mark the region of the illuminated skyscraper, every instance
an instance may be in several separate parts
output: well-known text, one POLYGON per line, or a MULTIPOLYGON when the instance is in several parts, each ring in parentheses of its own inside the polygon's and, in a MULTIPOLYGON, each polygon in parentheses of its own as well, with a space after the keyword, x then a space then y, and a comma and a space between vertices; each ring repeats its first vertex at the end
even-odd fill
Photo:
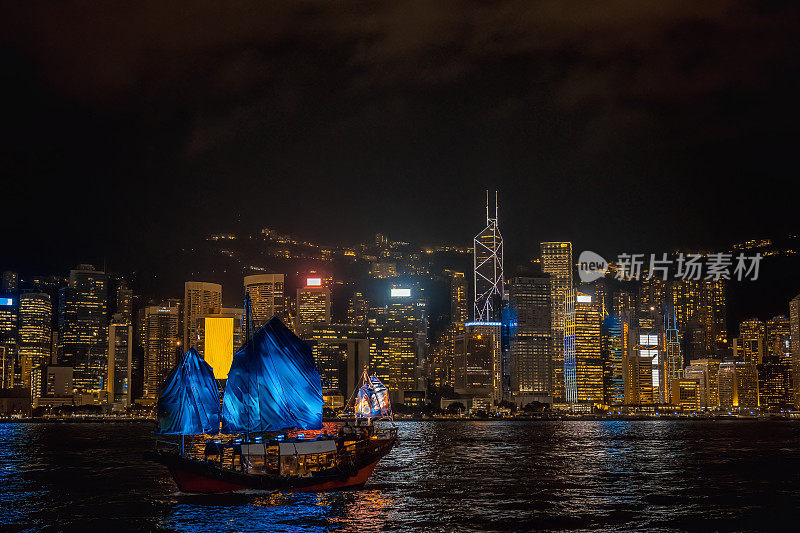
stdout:
POLYGON ((428 386, 437 390, 447 392, 452 392, 454 388, 455 372, 455 338, 463 338, 465 327, 462 325, 451 323, 441 334, 434 343, 428 367, 428 386))
POLYGON ((610 405, 620 405, 625 403, 625 384, 623 372, 623 339, 621 318, 617 315, 609 315, 602 320, 602 351, 604 371, 605 402, 610 405))
POLYGON ((706 280, 675 280, 668 283, 667 288, 666 307, 671 309, 679 330, 692 334, 685 339, 689 357, 700 358, 717 355, 724 351, 727 344, 726 312, 726 289, 723 280, 714 281, 706 280))
MULTIPOLYGON (((681 341, 679 328, 675 317, 673 313, 667 311, 664 316, 664 341, 663 366, 665 393, 663 396, 663 401, 677 405, 679 404, 671 398, 672 391, 679 390, 683 394, 683 388, 676 389, 670 385, 675 381, 680 381, 683 376, 683 356, 681 346, 681 341)), ((686 406, 690 404, 684 402, 686 406)))
POLYGON ((95 393, 105 390, 104 381, 107 374, 107 323, 108 277, 106 272, 96 270, 92 265, 80 265, 75 269, 70 271, 68 286, 62 288, 59 293, 59 364, 73 367, 73 385, 78 392, 95 393))
POLYGON ((455 324, 459 324, 463 326, 469 319, 468 295, 466 278, 463 272, 448 271, 450 274, 450 292, 451 314, 451 322, 455 324))
POLYGON ((501 348, 500 326, 475 324, 468 323, 465 329, 455 337, 454 359, 455 372, 454 387, 457 394, 474 397, 488 398, 499 403, 501 397, 499 357, 501 348))
POLYGON ((763 361, 764 353, 765 328, 763 323, 759 320, 754 318, 742 322, 739 327, 739 336, 733 339, 733 352, 735 360, 747 362, 757 365, 763 361))
POLYGON ((312 332, 312 353, 322 380, 323 391, 332 392, 348 397, 354 390, 369 360, 369 347, 366 327, 348 325, 333 324, 316 326, 312 332))
POLYGON ((29 387, 31 383, 31 371, 35 366, 50 364, 51 345, 52 303, 48 294, 40 293, 27 293, 21 295, 19 299, 19 333, 18 340, 19 358, 22 371, 22 382, 25 387, 29 387))
POLYGON ((132 324, 133 296, 133 292, 124 280, 121 280, 116 290, 116 299, 115 314, 118 314, 120 323, 125 323, 132 324))
POLYGON ((622 319, 624 365, 629 370, 624 370, 628 378, 634 380, 626 384, 626 403, 647 403, 640 399, 648 394, 647 390, 652 390, 652 403, 665 403, 669 402, 668 382, 665 361, 666 348, 665 343, 666 337, 663 318, 660 312, 648 309, 635 312, 624 312, 622 319), (649 365, 650 385, 645 389, 641 389, 642 385, 637 380, 633 372, 641 372, 649 365), (646 392, 635 392, 637 387, 646 392), (638 396, 639 401, 633 400, 638 396))
POLYGON ((179 326, 179 306, 167 301, 164 305, 145 307, 142 311, 141 341, 144 352, 144 385, 143 398, 152 402, 157 399, 160 389, 167 375, 175 365, 181 349, 179 326))
POLYGON ((417 390, 417 367, 418 357, 416 328, 406 326, 371 326, 368 335, 370 356, 369 361, 370 372, 375 373, 382 382, 389 388, 393 402, 403 402, 403 391, 417 390))
POLYGON ((356 326, 363 327, 367 326, 369 314, 369 302, 362 292, 356 291, 350 299, 348 309, 348 324, 356 326))
POLYGON ((479 322, 496 322, 500 320, 502 300, 504 289, 503 254, 503 240, 499 230, 498 217, 497 192, 495 196, 494 218, 490 215, 488 192, 487 190, 486 217, 486 226, 473 240, 474 264, 474 321, 479 322))
POLYGON ((495 207, 493 215, 489 208, 489 199, 487 190, 486 215, 486 226, 473 240, 474 278, 474 320, 465 324, 465 331, 454 340, 454 383, 456 392, 474 397, 481 396, 496 404, 503 400, 504 386, 504 376, 502 342, 502 312, 504 293, 503 240, 499 230, 497 195, 495 193, 495 207))
POLYGON ((544 242, 540 244, 541 252, 541 264, 543 272, 550 275, 551 285, 551 319, 553 350, 553 390, 554 402, 563 402, 565 398, 564 353, 564 313, 567 294, 573 287, 573 273, 572 244, 568 242, 544 242))
POLYGON ((718 382, 720 407, 724 409, 758 409, 758 385, 756 365, 750 362, 741 361, 724 362, 719 365, 718 382))
POLYGON ((684 377, 687 379, 693 379, 699 381, 700 408, 709 409, 714 409, 719 407, 719 399, 718 376, 719 368, 721 361, 717 359, 700 359, 698 360, 691 360, 689 365, 684 370, 684 377))
POLYGON ((791 371, 790 380, 792 388, 792 401, 795 408, 800 408, 800 294, 789 301, 790 316, 789 314, 790 330, 791 371))
POLYGON ((322 277, 310 277, 305 279, 305 286, 297 290, 297 318, 295 324, 297 335, 304 339, 310 339, 314 327, 329 324, 331 320, 331 290, 328 283, 324 283, 322 277))
POLYGON ((3 348, 2 353, 2 360, 0 360, 0 384, 5 388, 11 388, 13 385, 13 379, 14 365, 17 360, 17 339, 18 317, 18 300, 15 294, 7 293, 2 293, 0 296, 0 344, 3 348))
POLYGON ((785 316, 779 315, 773 317, 766 322, 765 329, 766 341, 765 356, 776 358, 782 362, 787 368, 791 368, 790 320, 785 316))
POLYGON ((245 292, 250 296, 253 322, 256 327, 263 325, 276 314, 285 322, 287 318, 287 308, 285 298, 284 274, 258 274, 244 277, 245 292))
POLYGON ((552 340, 551 336, 550 279, 548 275, 512 277, 509 286, 510 339, 510 365, 511 391, 515 402, 522 406, 534 401, 552 404, 552 340))
POLYGON ((565 301, 564 318, 564 360, 565 398, 568 403, 603 403, 603 370, 601 350, 601 312, 598 304, 594 302, 592 296, 581 293, 573 289, 567 293, 565 301))
POLYGON ((697 411, 701 406, 701 386, 699 380, 683 378, 678 378, 671 381, 671 393, 670 391, 671 404, 677 406, 683 411, 697 411))
POLYGON ((198 329, 201 325, 200 319, 207 315, 220 313, 222 305, 222 286, 216 283, 198 282, 185 282, 183 306, 183 344, 186 350, 197 345, 199 338, 199 333, 198 329))
POLYGON ((108 401, 115 403, 120 403, 127 407, 131 404, 132 399, 131 395, 132 391, 131 381, 133 361, 133 327, 125 312, 114 315, 109 326, 108 355, 108 375, 106 383, 106 389, 108 393, 108 401))
POLYGON ((783 362, 780 356, 774 356, 766 355, 762 363, 757 365, 759 404, 760 409, 765 410, 778 411, 790 408, 790 394, 789 369, 783 362))
POLYGON ((612 308, 611 315, 617 317, 621 317, 624 311, 634 311, 638 308, 637 297, 633 292, 627 291, 618 291, 613 293, 612 302, 612 308))

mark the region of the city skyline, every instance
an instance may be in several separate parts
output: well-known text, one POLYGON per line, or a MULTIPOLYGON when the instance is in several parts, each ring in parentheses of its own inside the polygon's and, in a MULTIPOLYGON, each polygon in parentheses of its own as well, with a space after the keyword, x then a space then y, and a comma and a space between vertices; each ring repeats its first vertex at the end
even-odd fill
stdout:
MULTIPOLYGON (((215 376, 223 380, 251 308, 256 328, 274 314, 310 346, 328 393, 326 404, 341 406, 362 364, 369 366, 387 386, 393 404, 419 409, 433 401, 466 402, 470 411, 494 412, 504 406, 547 405, 580 413, 618 408, 737 409, 789 409, 798 404, 796 360, 790 340, 798 335, 795 299, 767 319, 731 320, 728 314, 729 286, 752 281, 732 273, 732 258, 724 274, 709 263, 706 277, 682 278, 668 268, 653 278, 645 260, 641 271, 624 266, 625 253, 598 279, 585 283, 573 274, 583 268, 568 241, 540 242, 540 255, 513 276, 506 277, 498 204, 491 209, 487 190, 486 227, 474 237, 472 253, 454 246, 421 249, 377 233, 372 244, 326 249, 265 228, 260 233, 263 243, 277 244, 272 253, 290 262, 349 260, 351 274, 330 274, 336 269, 301 268, 288 277, 282 273, 246 274, 261 267, 240 268, 238 291, 251 297, 243 308, 224 307, 222 284, 195 280, 185 281, 183 298, 143 298, 125 277, 84 263, 70 270, 68 278, 29 278, 4 270, 1 303, 3 385, 9 390, 29 389, 33 405, 64 406, 67 397, 53 397, 49 390, 74 388, 74 405, 152 406, 158 398, 158 389, 181 353, 189 349, 210 364, 215 376), (465 287, 466 275, 451 268, 473 255, 473 284, 465 287), (471 288, 474 301, 471 322, 467 302, 471 288), (57 296, 57 313, 53 310, 48 291, 57 296), (310 257, 296 250, 306 248, 316 250, 310 257)), ((781 250, 770 240, 734 244, 733 250, 757 254, 795 256, 792 249, 781 250)), ((242 262, 244 256, 229 247, 241 237, 227 233, 207 235, 206 242, 224 244, 220 255, 242 262)), ((708 261, 723 255, 709 253, 708 261)), ((760 271, 748 271, 756 280, 760 271)))

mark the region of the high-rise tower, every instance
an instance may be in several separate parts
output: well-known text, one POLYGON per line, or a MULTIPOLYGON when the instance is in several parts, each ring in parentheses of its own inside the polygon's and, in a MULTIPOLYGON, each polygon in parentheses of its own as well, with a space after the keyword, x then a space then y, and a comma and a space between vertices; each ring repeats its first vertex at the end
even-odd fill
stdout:
POLYGON ((503 240, 499 230, 498 217, 497 193, 495 193, 495 204, 494 217, 491 216, 489 208, 489 197, 487 192, 486 213, 487 225, 479 234, 474 237, 474 287, 475 291, 474 310, 474 320, 481 322, 499 322, 501 309, 504 279, 503 264, 503 240))
POLYGON ((570 242, 541 242, 541 255, 542 271, 550 275, 551 283, 551 318, 553 350, 553 390, 554 402, 563 402, 565 398, 564 353, 564 336, 565 304, 568 291, 572 290, 573 280, 572 246, 570 242))
POLYGON ((486 216, 488 225, 474 238, 474 321, 466 323, 463 334, 458 335, 454 342, 455 359, 455 389, 457 393, 486 399, 496 404, 503 399, 503 381, 502 332, 501 321, 504 286, 503 265, 503 243, 498 224, 497 194, 495 194, 495 210, 492 218, 489 208, 489 199, 487 190, 486 216))

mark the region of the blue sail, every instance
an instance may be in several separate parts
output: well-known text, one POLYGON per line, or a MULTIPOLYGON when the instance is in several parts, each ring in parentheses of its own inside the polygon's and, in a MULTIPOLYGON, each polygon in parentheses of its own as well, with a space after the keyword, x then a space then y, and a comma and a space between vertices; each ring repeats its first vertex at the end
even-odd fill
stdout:
POLYGON ((321 429, 323 404, 321 378, 316 368, 310 348, 287 328, 277 317, 274 317, 256 332, 253 336, 233 357, 223 398, 222 419, 222 433, 281 431, 287 429, 321 429))
POLYGON ((220 404, 218 387, 211 367, 203 359, 195 349, 191 348, 167 377, 160 393, 157 405, 157 433, 186 435, 205 434, 218 434, 220 427, 220 404))

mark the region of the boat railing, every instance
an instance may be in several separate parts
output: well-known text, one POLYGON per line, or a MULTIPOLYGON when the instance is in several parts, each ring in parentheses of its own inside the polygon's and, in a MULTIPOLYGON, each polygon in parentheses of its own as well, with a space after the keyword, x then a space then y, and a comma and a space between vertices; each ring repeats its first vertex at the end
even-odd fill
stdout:
POLYGON ((176 452, 180 451, 180 443, 170 441, 161 439, 156 439, 156 451, 172 452, 176 452))

